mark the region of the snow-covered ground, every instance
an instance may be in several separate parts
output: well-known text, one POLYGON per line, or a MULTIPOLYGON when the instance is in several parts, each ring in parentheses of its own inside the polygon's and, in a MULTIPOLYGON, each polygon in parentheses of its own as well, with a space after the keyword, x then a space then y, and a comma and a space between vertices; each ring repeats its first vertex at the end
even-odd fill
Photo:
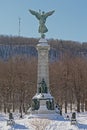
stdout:
MULTIPOLYGON (((20 120, 19 115, 15 114, 14 115, 15 125, 13 126, 8 126, 10 125, 7 126, 8 115, 2 114, 1 112, 0 117, 0 130, 87 130, 87 113, 85 112, 86 113, 81 113, 77 114, 77 125, 71 125, 71 124, 70 120, 68 120, 66 119, 66 115, 63 115, 64 118, 63 119, 60 115, 58 118, 59 119, 48 119, 32 118, 28 118, 28 115, 25 115, 22 120, 21 118, 20 120)), ((69 114, 69 117, 71 117, 71 114, 69 114)))

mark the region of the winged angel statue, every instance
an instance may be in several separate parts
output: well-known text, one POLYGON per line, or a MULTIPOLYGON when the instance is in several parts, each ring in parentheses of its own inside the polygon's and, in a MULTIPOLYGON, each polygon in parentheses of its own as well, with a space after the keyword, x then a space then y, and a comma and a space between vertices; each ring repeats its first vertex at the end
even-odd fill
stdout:
POLYGON ((35 16, 39 21, 39 27, 38 32, 41 33, 41 37, 44 38, 45 36, 44 32, 45 34, 48 30, 45 24, 46 22, 47 17, 51 15, 55 12, 54 10, 46 13, 44 11, 41 13, 40 9, 39 12, 33 11, 34 10, 29 10, 29 11, 32 15, 36 15, 35 16))

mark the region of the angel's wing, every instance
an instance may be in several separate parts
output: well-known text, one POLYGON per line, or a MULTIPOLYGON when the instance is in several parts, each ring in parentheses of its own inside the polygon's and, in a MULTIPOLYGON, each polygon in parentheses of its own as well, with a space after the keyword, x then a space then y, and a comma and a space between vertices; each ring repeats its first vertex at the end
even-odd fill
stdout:
POLYGON ((35 15, 38 20, 40 19, 40 14, 38 12, 31 10, 28 11, 33 15, 35 15))
POLYGON ((45 13, 45 16, 46 18, 51 15, 56 11, 55 10, 45 13))

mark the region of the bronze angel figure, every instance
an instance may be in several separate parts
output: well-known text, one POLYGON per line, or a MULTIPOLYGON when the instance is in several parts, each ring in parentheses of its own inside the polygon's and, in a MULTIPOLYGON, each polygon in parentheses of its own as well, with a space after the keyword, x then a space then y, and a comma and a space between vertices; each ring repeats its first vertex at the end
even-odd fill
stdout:
POLYGON ((55 12, 54 10, 46 13, 44 11, 41 13, 40 9, 39 12, 33 11, 34 10, 29 10, 29 11, 33 16, 34 14, 39 21, 39 27, 38 32, 41 33, 41 37, 44 38, 45 37, 44 32, 45 34, 48 30, 45 24, 46 22, 47 17, 51 15, 55 12))

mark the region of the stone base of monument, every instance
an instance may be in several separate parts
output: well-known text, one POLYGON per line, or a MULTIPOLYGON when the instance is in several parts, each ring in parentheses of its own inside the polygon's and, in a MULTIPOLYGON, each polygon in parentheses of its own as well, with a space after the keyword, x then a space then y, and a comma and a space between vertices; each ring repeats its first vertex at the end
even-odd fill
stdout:
POLYGON ((54 118, 57 119, 60 114, 60 111, 58 110, 56 111, 54 100, 54 99, 51 95, 50 93, 44 94, 39 93, 41 94, 36 94, 32 99, 32 105, 30 110, 29 113, 30 114, 29 117, 30 118, 36 117, 41 118, 52 118, 50 119, 54 118))

